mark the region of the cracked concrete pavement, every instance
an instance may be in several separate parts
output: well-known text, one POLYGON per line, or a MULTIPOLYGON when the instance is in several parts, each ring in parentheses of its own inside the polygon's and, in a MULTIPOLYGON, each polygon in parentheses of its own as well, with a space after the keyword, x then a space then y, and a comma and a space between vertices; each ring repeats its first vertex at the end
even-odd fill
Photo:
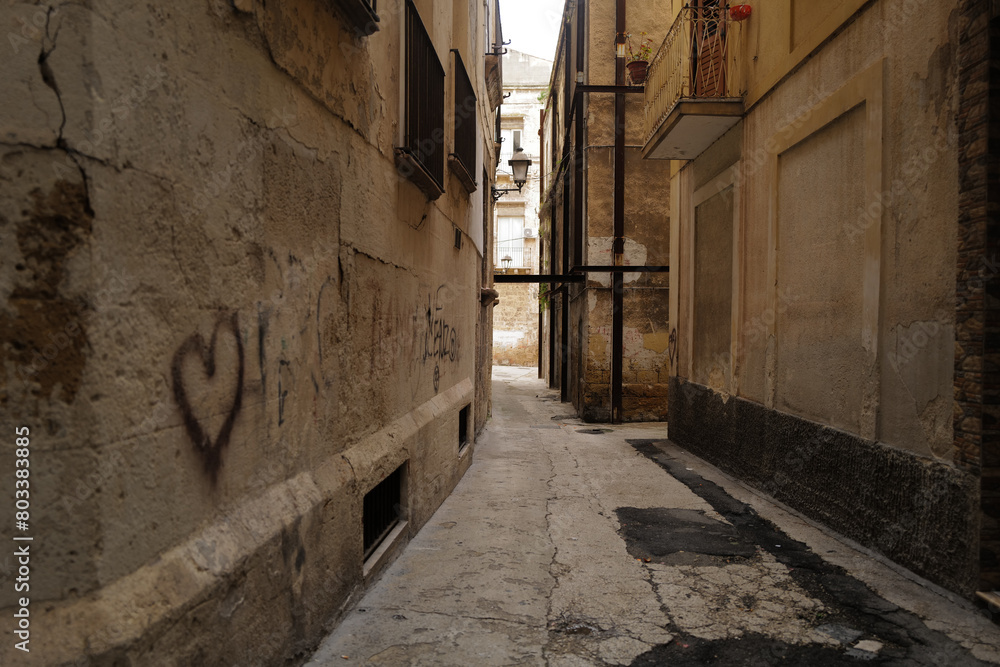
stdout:
POLYGON ((475 447, 475 461, 457 488, 376 584, 355 605, 307 663, 311 667, 334 665, 583 665, 814 664, 971 665, 1000 663, 1000 632, 988 613, 862 552, 760 496, 665 440, 665 424, 637 424, 598 428, 580 422, 531 369, 498 367, 494 369, 494 415, 475 447))

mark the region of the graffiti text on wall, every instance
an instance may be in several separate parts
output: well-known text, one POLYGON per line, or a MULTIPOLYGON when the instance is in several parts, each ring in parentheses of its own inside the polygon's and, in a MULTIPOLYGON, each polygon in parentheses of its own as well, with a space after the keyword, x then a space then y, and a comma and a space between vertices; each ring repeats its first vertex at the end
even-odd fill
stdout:
POLYGON ((430 359, 435 360, 434 381, 434 390, 438 392, 440 381, 440 364, 444 362, 455 362, 459 356, 459 343, 457 329, 445 320, 442 293, 447 294, 448 290, 447 285, 441 285, 433 297, 428 296, 428 305, 425 313, 426 325, 423 344, 422 361, 425 362, 430 359))

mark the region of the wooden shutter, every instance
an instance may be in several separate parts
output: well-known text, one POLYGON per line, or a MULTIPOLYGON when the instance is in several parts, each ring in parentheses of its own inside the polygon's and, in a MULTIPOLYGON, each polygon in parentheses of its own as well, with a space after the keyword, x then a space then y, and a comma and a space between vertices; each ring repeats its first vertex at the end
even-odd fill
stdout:
POLYGON ((692 47, 692 67, 693 93, 695 97, 725 97, 726 86, 725 77, 725 19, 726 3, 721 0, 693 0, 692 47))

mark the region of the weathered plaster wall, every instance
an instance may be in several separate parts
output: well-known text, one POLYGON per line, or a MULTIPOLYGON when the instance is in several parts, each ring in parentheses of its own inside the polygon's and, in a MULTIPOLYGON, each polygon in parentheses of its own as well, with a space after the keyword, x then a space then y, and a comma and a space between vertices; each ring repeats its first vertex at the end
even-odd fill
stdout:
MULTIPOLYGON (((865 350, 830 380, 835 383, 849 373, 861 376, 865 415, 855 422, 863 434, 923 455, 950 456, 950 362, 934 352, 937 346, 924 344, 908 351, 906 333, 912 324, 938 322, 936 338, 951 332, 957 190, 953 112, 955 101, 951 8, 938 4, 930 11, 908 15, 905 23, 886 33, 884 28, 895 3, 882 2, 863 12, 830 44, 754 110, 747 118, 742 188, 745 198, 747 258, 742 319, 745 333, 753 326, 808 307, 812 294, 797 295, 798 281, 784 277, 797 260, 778 251, 777 290, 767 288, 767 227, 750 221, 771 219, 768 213, 773 195, 778 197, 778 235, 795 226, 795 202, 810 202, 798 220, 830 214, 830 207, 811 203, 854 200, 817 229, 845 260, 864 249, 865 264, 837 268, 845 283, 854 280, 853 299, 854 320, 830 324, 833 332, 865 350), (818 173, 797 183, 788 181, 785 166, 811 152, 820 164, 823 145, 850 146, 856 168, 837 177, 818 173), (764 142, 773 137, 780 171, 775 181, 768 167, 750 161, 764 142), (929 400, 914 397, 919 385, 935 388, 929 400), (876 435, 873 410, 882 415, 876 435)), ((768 403, 767 376, 748 377, 740 385, 747 396, 768 403)), ((766 347, 745 342, 747 368, 768 369, 766 347)), ((780 329, 775 332, 777 360, 786 354, 780 329)), ((823 244, 814 234, 812 245, 823 244)))
MULTIPOLYGON (((379 33, 361 40, 326 3, 304 0, 276 3, 192 1, 161 6, 135 2, 3 6, 3 25, 41 24, 13 49, 0 81, 15 104, 0 108, 0 341, 4 429, 27 425, 32 431, 32 531, 44 545, 32 560, 32 627, 38 631, 37 659, 48 665, 78 659, 248 664, 279 661, 309 648, 362 580, 361 498, 406 460, 408 534, 418 529, 453 487, 472 458, 458 455, 458 410, 474 401, 483 239, 482 194, 467 195, 447 171, 446 195, 433 204, 394 169, 393 152, 399 130, 401 4, 383 6, 379 33), (456 227, 465 241, 455 249, 456 227)), ((453 31, 454 22, 471 23, 440 3, 418 2, 447 72, 453 47, 471 64, 482 60, 482 31, 453 31)), ((469 67, 481 101, 476 116, 483 131, 482 162, 492 171, 492 126, 480 67, 469 67)), ((13 477, 3 476, 2 496, 13 497, 13 477)), ((453 106, 446 104, 446 128, 453 127, 453 106)), ((11 454, 5 450, 1 466, 14 470, 11 454)))
POLYGON ((865 107, 856 107, 778 157, 778 286, 791 303, 777 314, 774 330, 777 351, 774 364, 775 408, 856 433, 861 432, 867 366, 862 339, 864 299, 864 272, 865 250, 862 238, 841 233, 840 226, 864 206, 865 107))
MULTIPOLYGON (((783 454, 776 423, 765 420, 753 437, 777 439, 770 473, 784 475, 770 491, 925 575, 967 593, 977 549, 968 524, 943 515, 918 521, 926 494, 948 504, 941 512, 962 514, 971 500, 972 486, 953 462, 952 416, 956 223, 958 188, 955 114, 957 107, 956 69, 957 17, 954 3, 927 5, 913 13, 899 0, 869 3, 833 37, 761 99, 758 79, 748 81, 750 110, 743 122, 698 160, 687 164, 673 178, 678 210, 687 219, 706 193, 733 185, 735 193, 732 376, 719 388, 699 367, 698 311, 700 303, 697 230, 688 219, 679 220, 676 260, 679 273, 677 374, 723 395, 737 395, 810 431, 816 423, 833 426, 865 441, 866 466, 877 468, 902 456, 915 473, 902 476, 888 488, 872 485, 873 496, 821 512, 803 485, 791 481, 786 470, 811 459, 815 442, 794 446, 795 427, 786 424, 789 450, 783 454), (907 534, 907 545, 874 538, 879 529, 863 527, 848 517, 874 504, 883 507, 907 534), (931 557, 929 547, 950 529, 960 550, 948 561, 931 557), (739 154, 727 162, 721 147, 741 135, 739 154), (932 473, 960 490, 954 495, 926 482, 932 473)), ((670 436, 696 438, 705 454, 722 461, 736 436, 702 436, 691 422, 670 436)), ((733 410, 717 410, 699 396, 685 403, 707 419, 733 417, 733 410)), ((730 466, 740 475, 754 477, 750 459, 760 453, 747 441, 754 454, 730 466)), ((809 25, 823 26, 849 2, 809 25)), ((845 474, 830 469, 831 483, 845 474)), ((788 47, 797 53, 803 42, 788 47)))
POLYGON ((732 371, 730 360, 732 305, 732 270, 734 192, 731 186, 716 193, 695 208, 694 231, 694 311, 693 315, 694 381, 723 391, 729 384, 732 371))

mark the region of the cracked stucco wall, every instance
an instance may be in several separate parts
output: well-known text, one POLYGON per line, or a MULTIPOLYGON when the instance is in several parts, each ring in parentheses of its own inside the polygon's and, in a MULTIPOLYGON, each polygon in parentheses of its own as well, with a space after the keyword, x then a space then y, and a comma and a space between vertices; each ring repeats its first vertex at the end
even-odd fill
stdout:
MULTIPOLYGON (((31 428, 31 526, 39 546, 31 586, 33 628, 47 638, 37 659, 53 664, 80 659, 164 659, 201 664, 284 659, 309 648, 362 583, 361 497, 386 475, 406 461, 408 528, 415 532, 446 496, 472 460, 458 455, 458 410, 474 401, 478 342, 484 201, 480 190, 469 196, 447 171, 444 196, 432 204, 394 168, 400 101, 399 55, 402 14, 386 6, 377 33, 360 39, 328 3, 310 0, 275 3, 188 0, 161 6, 138 2, 5 3, 0 9, 5 64, 0 77, 0 310, 0 424, 31 428)), ((482 4, 453 7, 417 2, 443 63, 459 48, 477 91, 482 167, 492 174, 492 116, 484 86, 482 4)), ((13 497, 13 475, 2 476, 2 497, 13 497)), ((4 450, 0 468, 13 471, 13 452, 4 450)), ((455 122, 448 97, 446 129, 455 122)), ((9 576, 12 562, 0 560, 0 571, 9 576)))

